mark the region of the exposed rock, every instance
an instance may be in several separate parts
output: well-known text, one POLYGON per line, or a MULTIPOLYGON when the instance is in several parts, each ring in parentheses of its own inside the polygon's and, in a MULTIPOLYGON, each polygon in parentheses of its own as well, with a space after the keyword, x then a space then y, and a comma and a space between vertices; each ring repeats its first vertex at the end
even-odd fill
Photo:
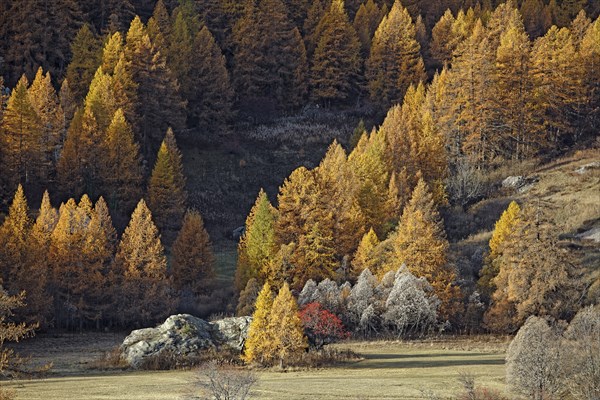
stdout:
POLYGON ((594 161, 596 162, 589 163, 580 167, 575 170, 576 173, 583 174, 587 173, 589 170, 594 169, 600 168, 600 161, 594 161))
POLYGON ((510 176, 503 180, 502 185, 503 188, 511 188, 516 190, 520 193, 524 193, 534 187, 535 183, 539 181, 539 176, 522 177, 524 176, 510 176))
POLYGON ((125 339, 121 347, 123 356, 132 367, 139 368, 147 357, 155 356, 165 351, 184 357, 197 355, 203 351, 224 346, 233 348, 240 351, 247 336, 247 332, 251 317, 242 317, 228 318, 210 323, 204 320, 188 314, 171 315, 162 325, 155 328, 147 328, 132 331, 125 339))
POLYGON ((242 226, 238 227, 231 232, 231 236, 233 240, 238 241, 239 241, 244 234, 245 232, 245 226, 242 226))
POLYGON ((515 188, 515 189, 523 185, 524 180, 523 176, 509 176, 502 181, 502 187, 505 188, 515 188))
POLYGON ((577 235, 575 236, 578 238, 582 240, 588 240, 593 241, 597 243, 600 243, 600 227, 596 227, 596 228, 591 229, 577 235))
POLYGON ((211 323, 212 329, 212 337, 215 342, 222 346, 227 346, 237 350, 241 351, 244 345, 245 340, 247 337, 248 328, 252 318, 250 317, 233 317, 216 321, 211 323))

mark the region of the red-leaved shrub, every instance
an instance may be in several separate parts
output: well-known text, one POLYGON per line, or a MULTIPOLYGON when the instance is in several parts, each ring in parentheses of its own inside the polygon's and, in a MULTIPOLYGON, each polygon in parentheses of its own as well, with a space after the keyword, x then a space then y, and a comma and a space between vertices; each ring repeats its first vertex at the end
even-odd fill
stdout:
POLYGON ((316 349, 320 349, 326 344, 332 343, 346 338, 350 335, 345 329, 340 319, 335 315, 326 309, 322 308, 321 304, 317 302, 307 304, 298 313, 304 327, 305 333, 312 347, 316 349))

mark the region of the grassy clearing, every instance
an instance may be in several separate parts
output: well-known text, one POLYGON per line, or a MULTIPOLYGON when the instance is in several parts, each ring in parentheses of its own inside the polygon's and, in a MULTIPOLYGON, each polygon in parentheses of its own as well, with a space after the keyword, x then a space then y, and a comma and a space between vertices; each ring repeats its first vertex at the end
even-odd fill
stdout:
MULTIPOLYGON (((457 342, 381 342, 344 344, 340 347, 350 348, 364 356, 363 360, 337 367, 317 370, 281 372, 271 371, 258 371, 259 383, 255 388, 253 398, 266 399, 422 399, 421 390, 430 390, 442 396, 450 396, 461 389, 457 379, 459 372, 466 372, 475 376, 478 383, 504 391, 504 350, 507 344, 503 341, 491 343, 479 341, 474 342, 463 339, 457 342)), ((190 392, 194 375, 192 371, 144 372, 101 373, 82 369, 79 373, 37 380, 10 381, 7 386, 15 388, 20 399, 37 400, 104 399, 123 400, 182 399, 190 392)))
POLYGON ((235 274, 237 259, 237 244, 232 244, 226 247, 221 246, 215 250, 215 269, 218 281, 222 283, 231 283, 235 274))

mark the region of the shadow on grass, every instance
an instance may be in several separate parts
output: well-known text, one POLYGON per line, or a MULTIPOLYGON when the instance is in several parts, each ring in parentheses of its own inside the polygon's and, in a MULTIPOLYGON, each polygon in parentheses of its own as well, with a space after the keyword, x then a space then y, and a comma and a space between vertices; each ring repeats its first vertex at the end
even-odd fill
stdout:
POLYGON ((348 366, 348 368, 357 369, 381 369, 422 368, 439 368, 456 367, 479 366, 504 365, 504 359, 499 356, 495 358, 483 358, 487 356, 496 356, 493 354, 486 354, 480 353, 475 356, 469 353, 456 353, 458 354, 409 355, 387 354, 372 354, 364 355, 364 360, 348 366))
POLYGON ((364 357, 366 359, 401 359, 424 358, 443 358, 466 357, 472 358, 475 357, 489 357, 497 356, 497 353, 478 353, 463 352, 459 353, 450 353, 428 354, 394 354, 392 353, 388 354, 384 353, 380 354, 375 353, 365 354, 364 357))

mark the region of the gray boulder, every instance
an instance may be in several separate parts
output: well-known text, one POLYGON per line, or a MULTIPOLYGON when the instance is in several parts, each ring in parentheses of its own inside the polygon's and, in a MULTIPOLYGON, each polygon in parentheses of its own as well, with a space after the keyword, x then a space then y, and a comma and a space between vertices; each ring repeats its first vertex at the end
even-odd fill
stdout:
POLYGON ((249 324, 253 318, 247 316, 245 317, 234 317, 218 320, 211 323, 212 329, 212 340, 219 345, 229 347, 241 351, 243 348, 247 336, 249 324))
POLYGON ((600 168, 600 161, 596 161, 584 165, 576 169, 575 172, 579 174, 584 174, 588 172, 589 170, 596 169, 600 168))
POLYGON ((600 227, 596 227, 586 231, 575 236, 581 240, 587 240, 592 241, 598 243, 600 243, 600 227))
POLYGON ((539 180, 539 176, 531 176, 527 177, 519 176, 509 176, 502 181, 502 188, 508 188, 513 189, 520 193, 526 192, 535 186, 535 185, 539 180))
POLYGON ((188 314, 171 315, 163 324, 155 328, 147 328, 132 331, 125 339, 121 347, 121 351, 126 361, 134 368, 139 368, 145 359, 158 355, 165 351, 183 357, 195 356, 203 351, 223 347, 230 347, 240 351, 243 347, 251 317, 240 317, 228 318, 210 323, 204 320, 188 314))
POLYGON ((505 188, 518 188, 523 185, 524 181, 524 180, 523 176, 509 176, 502 181, 502 187, 505 188))

